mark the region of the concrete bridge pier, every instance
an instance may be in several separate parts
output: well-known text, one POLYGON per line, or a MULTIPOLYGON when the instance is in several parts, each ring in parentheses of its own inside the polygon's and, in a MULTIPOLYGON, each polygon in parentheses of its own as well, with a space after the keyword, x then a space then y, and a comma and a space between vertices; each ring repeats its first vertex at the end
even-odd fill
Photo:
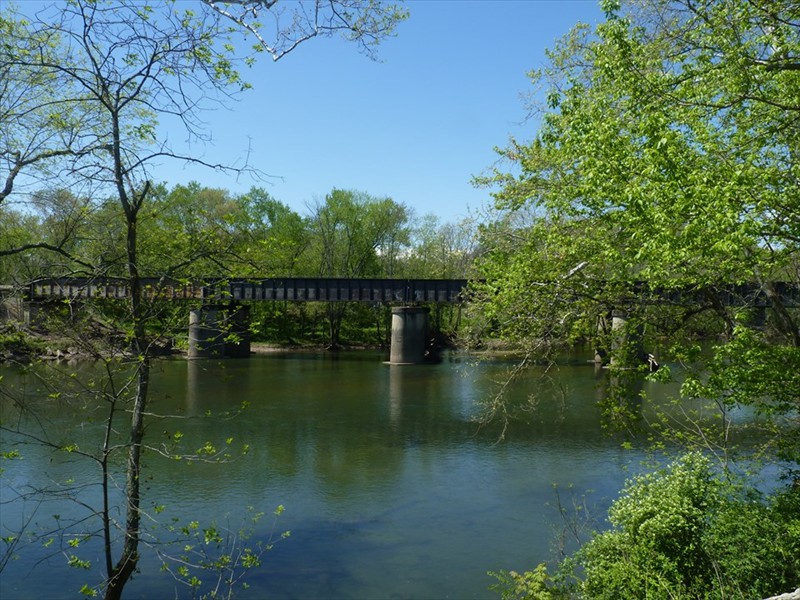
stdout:
POLYGON ((658 364, 652 354, 648 354, 644 349, 643 344, 644 331, 641 325, 634 325, 629 322, 627 312, 615 309, 611 315, 611 340, 610 367, 621 369, 633 368, 645 363, 652 372, 658 368, 658 364))
POLYGON ((596 327, 598 339, 598 343, 594 349, 594 356, 593 360, 597 369, 608 363, 608 354, 609 350, 606 343, 610 336, 612 313, 610 312, 601 314, 596 318, 596 327))
POLYGON ((249 356, 250 352, 250 307, 245 305, 223 306, 208 305, 190 311, 189 322, 189 343, 188 358, 237 358, 249 356))
POLYGON ((425 362, 425 353, 430 309, 422 307, 392 307, 391 339, 389 363, 398 365, 411 364, 419 364, 425 362))

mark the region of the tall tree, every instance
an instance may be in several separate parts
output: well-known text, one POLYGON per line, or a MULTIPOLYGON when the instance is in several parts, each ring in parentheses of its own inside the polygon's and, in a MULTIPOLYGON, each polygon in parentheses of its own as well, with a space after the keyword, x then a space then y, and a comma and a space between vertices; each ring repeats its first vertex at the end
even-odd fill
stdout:
POLYGON ((325 197, 324 203, 318 203, 313 207, 309 222, 309 227, 314 237, 314 246, 312 250, 317 262, 317 275, 327 277, 368 277, 381 275, 381 256, 397 252, 399 243, 407 243, 407 229, 408 211, 406 207, 388 198, 376 198, 362 192, 335 189, 325 197))
POLYGON ((262 188, 255 187, 237 198, 238 208, 233 224, 237 241, 237 256, 241 263, 241 276, 248 275, 259 277, 282 276, 295 276, 300 265, 300 258, 308 243, 308 234, 302 217, 286 205, 273 197, 262 188))
MULTIPOLYGON (((539 347, 567 343, 581 337, 598 337, 597 323, 612 310, 625 311, 633 326, 676 337, 681 330, 711 328, 727 336, 717 352, 737 360, 709 362, 726 371, 714 396, 735 403, 744 398, 732 391, 737 385, 752 392, 751 401, 766 411, 786 403, 747 382, 746 372, 761 371, 758 362, 774 360, 758 352, 743 352, 738 343, 755 336, 767 354, 796 355, 800 346, 797 315, 776 291, 775 281, 799 282, 796 214, 800 214, 797 160, 800 131, 798 116, 800 33, 797 2, 697 2, 641 0, 622 13, 617 3, 605 1, 608 19, 594 30, 578 26, 549 53, 549 67, 532 76, 548 88, 545 105, 538 107, 542 127, 531 143, 512 142, 502 155, 520 169, 519 175, 500 171, 480 182, 496 185, 497 220, 484 228, 483 299, 498 332, 539 347), (770 306, 770 330, 745 333, 746 315, 755 311, 754 296, 727 306, 719 300, 719 292, 742 283, 757 284, 770 306), (663 301, 674 290, 688 300, 674 304, 663 301)), ((796 381, 796 374, 780 370, 771 375, 777 381, 796 381)), ((701 389, 685 385, 686 395, 698 395, 701 389)), ((671 357, 685 356, 685 346, 671 357)))
MULTIPOLYGON (((784 473, 796 477, 800 457, 798 309, 779 293, 779 282, 799 285, 797 220, 800 210, 798 155, 800 148, 800 6, 795 0, 635 0, 624 4, 605 0, 606 21, 593 29, 579 25, 550 52, 547 68, 532 77, 547 90, 543 106, 534 107, 542 125, 532 141, 511 143, 502 154, 514 167, 481 181, 496 186, 497 219, 484 228, 483 285, 478 287, 495 331, 526 344, 532 353, 583 338, 597 338, 598 321, 612 310, 671 345, 662 358, 684 364, 678 412, 652 424, 679 448, 700 446, 729 468, 734 434, 747 424, 735 423, 730 414, 742 409, 760 414, 762 448, 746 455, 780 463, 784 473), (693 335, 714 333, 710 355, 702 352, 693 335), (686 399, 703 406, 704 416, 692 414, 686 399), (737 298, 736 283, 752 291, 737 298), (766 303, 767 320, 755 318, 766 303), (707 414, 719 415, 716 424, 707 421, 707 414)), ((787 591, 773 588, 797 580, 797 563, 787 559, 798 539, 791 535, 774 560, 759 551, 772 543, 770 528, 792 529, 796 521, 797 485, 761 503, 751 481, 744 484, 746 503, 735 499, 741 488, 717 503, 689 500, 711 480, 709 468, 690 455, 667 476, 650 476, 631 484, 609 514, 617 530, 596 536, 573 560, 580 573, 574 589, 553 589, 541 584, 541 570, 513 580, 522 586, 508 597, 566 596, 607 598, 652 591, 660 597, 763 596, 787 591), (731 542, 730 513, 750 515, 738 523, 767 540, 735 557, 718 550, 731 542)), ((669 379, 669 369, 661 369, 656 378, 669 379)))
POLYGON ((437 215, 429 214, 422 217, 413 228, 411 249, 404 259, 404 267, 410 276, 424 278, 469 278, 477 250, 477 233, 475 220, 467 218, 454 223, 441 223, 437 215))
MULTIPOLYGON (((48 187, 62 175, 78 167, 82 158, 103 149, 103 142, 95 136, 95 127, 99 126, 98 117, 77 97, 71 98, 61 94, 69 83, 69 76, 57 70, 41 68, 39 63, 56 63, 60 58, 59 37, 51 38, 50 32, 29 27, 26 21, 13 13, 4 10, 0 15, 0 32, 3 40, 0 50, 0 120, 3 125, 0 135, 0 206, 9 199, 21 178, 28 183, 27 188, 42 186, 48 187)), ((16 189, 17 196, 24 190, 16 189)))
POLYGON ((88 234, 87 223, 93 211, 90 199, 75 196, 71 191, 64 189, 45 189, 32 193, 23 210, 16 210, 10 203, 0 208, 0 256, 3 260, 3 274, 0 278, 5 284, 22 284, 38 277, 67 275, 77 270, 85 276, 92 266, 80 257, 79 249, 88 234))
MULTIPOLYGON (((388 274, 382 267, 391 268, 396 256, 408 241, 408 208, 388 198, 376 198, 361 192, 335 189, 325 197, 325 203, 319 203, 313 207, 309 223, 312 241, 309 247, 309 252, 319 277, 340 277, 345 278, 378 277, 388 274)), ((339 333, 346 305, 342 303, 327 303, 330 343, 335 348, 339 343, 339 333)))
POLYGON ((3 36, 0 45, 0 70, 2 74, 0 158, 4 167, 1 202, 7 202, 24 173, 49 180, 56 175, 91 198, 114 197, 119 221, 124 223, 122 256, 128 296, 129 340, 131 385, 121 387, 108 408, 107 435, 95 460, 101 468, 104 496, 102 510, 106 574, 105 597, 117 599, 139 563, 142 515, 141 467, 153 342, 146 325, 154 310, 142 288, 143 267, 139 236, 142 217, 155 190, 149 172, 154 161, 181 159, 224 170, 226 165, 175 154, 157 132, 160 120, 177 119, 191 137, 203 139, 202 111, 247 88, 237 69, 251 59, 238 59, 230 36, 242 26, 258 37, 258 48, 268 50, 276 60, 309 38, 343 32, 368 48, 392 31, 405 14, 395 7, 356 0, 293 4, 287 14, 275 12, 274 44, 256 20, 257 12, 283 11, 282 5, 258 0, 208 1, 192 5, 169 2, 75 0, 46 6, 35 15, 26 18, 5 7, 0 18, 3 36), (111 435, 124 415, 131 415, 126 440, 127 458, 121 549, 115 558, 112 512, 109 503, 110 457, 117 448, 111 435))

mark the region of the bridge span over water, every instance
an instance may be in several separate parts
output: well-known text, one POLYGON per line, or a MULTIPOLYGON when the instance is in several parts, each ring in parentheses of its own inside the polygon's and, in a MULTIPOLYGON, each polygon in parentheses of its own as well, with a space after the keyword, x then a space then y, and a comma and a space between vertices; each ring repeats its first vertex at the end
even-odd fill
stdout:
MULTIPOLYGON (((199 302, 200 307, 190 310, 189 337, 190 356, 241 356, 249 354, 249 303, 271 301, 310 302, 358 302, 392 305, 392 325, 390 363, 421 363, 424 353, 429 310, 424 304, 462 303, 467 300, 467 279, 295 278, 175 280, 140 278, 143 296, 152 299, 199 302), (232 345, 225 341, 232 330, 244 341, 232 345)), ((800 308, 800 286, 794 283, 774 282, 758 285, 752 283, 665 290, 652 289, 642 282, 632 282, 626 298, 620 298, 620 303, 679 304, 706 304, 757 308, 763 313, 766 308, 800 308)), ((125 278, 52 278, 33 281, 26 290, 27 300, 34 302, 71 299, 124 299, 130 295, 125 278)), ((624 310, 615 311, 614 323, 622 323, 625 318, 624 310)))
MULTIPOLYGON (((266 301, 350 302, 411 304, 416 303, 459 303, 463 301, 468 281, 464 279, 328 278, 289 277, 254 279, 210 279, 187 282, 144 277, 140 281, 145 296, 173 300, 201 300, 207 303, 266 301)), ((93 298, 125 298, 130 294, 124 279, 109 278, 52 278, 33 281, 26 291, 30 300, 93 298)))
MULTIPOLYGON (((324 302, 357 302, 399 304, 460 303, 467 300, 468 279, 332 278, 292 277, 274 278, 208 278, 189 281, 144 277, 139 280, 145 297, 173 300, 199 300, 205 303, 280 301, 324 302)), ((631 288, 621 302, 642 302, 648 304, 694 304, 712 301, 727 306, 748 306, 752 308, 765 308, 773 306, 777 297, 786 307, 800 307, 800 287, 797 283, 779 282, 768 282, 763 285, 753 283, 706 286, 688 286, 683 289, 653 289, 643 282, 631 282, 631 288)), ((127 298, 129 293, 125 278, 87 278, 63 277, 35 280, 24 288, 28 300, 95 298, 127 298)), ((537 285, 546 286, 548 282, 542 282, 537 285)), ((531 286, 532 294, 538 286, 531 286)))
MULTIPOLYGON (((143 277, 139 282, 143 297, 155 300, 200 302, 200 307, 191 308, 189 316, 189 356, 193 358, 212 356, 245 356, 250 354, 249 329, 249 304, 256 302, 355 302, 392 305, 390 364, 414 364, 423 362, 426 348, 429 309, 422 304, 452 304, 464 302, 468 281, 464 279, 298 278, 233 279, 208 279, 200 281, 182 281, 143 277)), ((28 302, 73 301, 126 299, 131 294, 128 282, 121 278, 53 278, 34 281, 25 290, 28 302)))

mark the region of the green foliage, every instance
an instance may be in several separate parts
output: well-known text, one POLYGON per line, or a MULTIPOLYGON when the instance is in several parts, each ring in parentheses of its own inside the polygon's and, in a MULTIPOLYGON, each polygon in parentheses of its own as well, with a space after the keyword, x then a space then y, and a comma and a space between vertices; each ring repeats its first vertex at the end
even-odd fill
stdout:
POLYGON ((303 269, 302 255, 309 242, 309 232, 302 217, 283 203, 275 199, 263 189, 254 187, 246 194, 237 199, 241 209, 236 225, 239 233, 236 248, 242 264, 239 276, 287 276, 292 275, 303 269))
POLYGON ((472 275, 473 263, 477 252, 476 223, 470 219, 464 219, 456 223, 441 223, 435 215, 428 214, 419 219, 412 231, 412 244, 402 262, 403 275, 412 278, 442 278, 467 279, 472 275))
MULTIPOLYGON (((604 2, 607 20, 596 27, 577 26, 548 53, 549 64, 531 77, 546 90, 539 129, 530 143, 514 141, 500 153, 514 168, 501 168, 477 182, 494 188, 496 214, 480 231, 484 253, 479 257, 473 311, 482 314, 478 335, 499 337, 523 348, 531 359, 547 358, 579 341, 588 343, 618 366, 642 368, 644 354, 666 339, 673 347, 658 360, 683 362, 692 373, 683 387, 682 400, 714 402, 724 418, 712 437, 695 423, 680 432, 683 444, 727 449, 735 424, 730 413, 743 407, 755 409, 767 438, 767 455, 797 461, 798 361, 800 313, 776 292, 776 281, 800 285, 800 188, 797 184, 798 127, 800 78, 797 4, 789 0, 770 2, 687 2, 683 0, 643 0, 633 3, 604 2), (683 361, 699 336, 713 337, 717 343, 708 362, 683 361), (762 296, 731 294, 731 306, 719 301, 726 289, 744 283, 761 288, 762 296), (627 314, 627 342, 622 344, 610 325, 613 310, 627 314), (766 311, 764 323, 742 317, 766 311)), ((674 434, 673 421, 665 416, 661 432, 674 434)))
POLYGON ((549 578, 546 565, 540 564, 534 570, 521 573, 511 571, 489 572, 489 574, 497 579, 498 583, 491 585, 490 589, 500 593, 501 600, 555 600, 562 597, 559 592, 548 585, 549 578))
POLYGON ((390 198, 377 198, 363 192, 335 189, 326 196, 324 204, 317 205, 309 219, 308 228, 312 242, 308 250, 315 274, 322 277, 363 277, 392 276, 392 264, 409 242, 408 209, 390 198))
POLYGON ((142 216, 141 244, 143 272, 160 273, 170 270, 174 271, 176 262, 184 265, 180 275, 191 278, 237 276, 266 276, 291 274, 298 257, 305 245, 305 233, 300 216, 259 188, 254 188, 243 196, 232 196, 225 190, 204 188, 194 181, 185 186, 179 185, 168 191, 162 186, 157 189, 142 216))
POLYGON ((97 597, 98 593, 97 589, 89 586, 85 583, 79 591, 83 596, 90 597, 97 597))
POLYGON ((19 330, 0 328, 0 356, 5 354, 25 356, 34 355, 42 351, 44 347, 31 336, 19 330))
POLYGON ((617 548, 625 545, 642 550, 641 559, 646 565, 652 559, 656 565, 653 570, 664 573, 678 589, 705 575, 710 568, 701 542, 708 513, 714 510, 719 494, 719 484, 712 476, 708 461, 698 454, 691 454, 670 466, 668 471, 644 475, 630 481, 609 511, 609 520, 622 534, 615 538, 613 533, 604 535, 589 544, 585 550, 589 556, 593 556, 593 544, 601 548, 596 555, 599 560, 591 560, 586 572, 586 587, 591 595, 600 590, 613 589, 618 583, 607 583, 615 580, 621 563, 613 561, 609 564, 603 560, 608 553, 614 556, 617 548))
POLYGON ((800 538, 797 533, 800 510, 800 496, 796 489, 785 489, 763 499, 753 489, 733 484, 714 473, 708 460, 698 453, 690 453, 678 459, 662 470, 636 477, 629 481, 608 512, 612 530, 597 534, 563 566, 577 582, 575 590, 582 598, 757 598, 792 589, 800 575, 800 538))
POLYGON ((701 368, 690 370, 681 388, 681 396, 686 399, 700 399, 715 400, 725 411, 732 411, 739 407, 750 407, 756 417, 738 428, 756 429, 766 446, 762 449, 764 458, 774 457, 792 464, 800 464, 800 419, 797 412, 800 400, 800 347, 775 342, 762 332, 737 324, 729 341, 714 347, 711 356, 704 360, 701 368))
MULTIPOLYGON (((274 547, 273 533, 267 539, 251 540, 256 527, 264 517, 264 513, 249 507, 236 530, 228 524, 212 523, 203 527, 198 521, 192 521, 182 526, 177 525, 177 517, 167 530, 180 535, 174 546, 181 546, 177 554, 171 554, 166 546, 158 552, 162 561, 161 570, 170 574, 181 584, 191 589, 193 595, 201 598, 234 597, 238 590, 247 588, 244 578, 250 570, 261 566, 264 555, 274 547)), ((273 528, 285 508, 280 504, 274 511, 273 528)), ((279 534, 278 539, 285 539, 290 536, 288 531, 279 534)))
MULTIPOLYGON (((770 13, 729 1, 704 6, 692 14, 679 2, 654 0, 638 4, 629 14, 598 26, 593 36, 586 28, 573 31, 550 54, 551 65, 542 78, 558 99, 544 115, 543 126, 532 144, 514 144, 503 153, 523 169, 518 177, 499 172, 481 182, 503 186, 495 195, 499 210, 518 214, 529 206, 528 222, 498 221, 498 227, 518 243, 505 252, 542 258, 513 279, 556 283, 578 265, 586 263, 575 282, 592 294, 592 281, 647 281, 662 287, 742 282, 769 275, 794 254, 794 237, 776 232, 777 221, 796 227, 797 189, 788 157, 796 146, 796 128, 781 128, 796 112, 797 72, 769 70, 755 59, 742 71, 742 53, 769 55, 770 31, 785 44, 788 55, 796 57, 800 42, 791 27, 791 4, 780 1, 770 13), (725 26, 741 18, 753 48, 738 48, 725 26), (647 26, 650 13, 660 12, 664 18, 660 30, 647 26), (753 98, 741 91, 743 72, 749 76, 746 86, 757 86, 758 92, 753 98), (776 131, 776 137, 754 139, 754 131, 776 131), (774 244, 769 254, 758 249, 766 241, 774 244), (675 42, 686 49, 675 53, 675 42)), ((501 269, 504 261, 491 257, 488 264, 501 269)), ((619 300, 605 292, 600 297, 619 300)))
MULTIPOLYGON (((712 524, 705 541, 708 554, 713 557, 714 567, 722 581, 719 586, 735 597, 750 598, 764 597, 779 592, 788 591, 797 584, 800 572, 800 496, 796 490, 782 490, 766 502, 744 497, 738 502, 727 502, 713 517, 712 524)), ((723 596, 718 591, 716 597, 723 596)))
MULTIPOLYGON (((325 203, 317 205, 307 223, 310 242, 306 252, 312 275, 320 277, 391 277, 403 250, 409 244, 408 209, 390 198, 376 198, 362 192, 335 189, 325 197, 325 203)), ((342 323, 345 313, 351 310, 345 303, 328 303, 323 307, 327 314, 328 330, 327 340, 330 346, 335 348, 339 345, 342 323)))
POLYGON ((75 555, 69 555, 67 563, 71 567, 85 570, 89 570, 91 567, 91 562, 87 560, 81 559, 75 555))

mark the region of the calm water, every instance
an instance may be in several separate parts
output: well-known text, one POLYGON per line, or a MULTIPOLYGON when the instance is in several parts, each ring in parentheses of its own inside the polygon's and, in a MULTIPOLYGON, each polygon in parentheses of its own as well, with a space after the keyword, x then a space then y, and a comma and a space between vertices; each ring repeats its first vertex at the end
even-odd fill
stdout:
MULTIPOLYGON (((510 364, 501 361, 477 363, 453 354, 437 365, 390 367, 378 353, 270 355, 221 362, 172 360, 156 363, 153 387, 152 412, 190 418, 149 419, 148 441, 155 446, 180 430, 187 450, 210 443, 237 450, 246 442, 250 453, 225 464, 189 464, 147 454, 144 506, 165 505, 158 519, 162 524, 173 518, 238 526, 250 507, 269 514, 257 527, 255 539, 290 530, 290 538, 279 541, 247 579, 250 587, 241 598, 491 598, 489 570, 530 568, 553 557, 555 535, 562 527, 553 486, 586 492, 599 517, 641 456, 620 446, 623 439, 605 434, 597 405, 603 377, 586 365, 560 367, 545 384, 538 373, 530 372, 511 389, 515 398, 537 397, 538 409, 527 421, 514 423, 501 442, 497 426, 478 426, 479 402, 490 396, 510 364), (250 405, 242 415, 229 419, 220 416, 247 400, 250 405), (270 514, 280 504, 286 511, 274 524, 270 514)), ((17 494, 39 488, 96 482, 95 466, 73 454, 24 445, 21 460, 3 461, 1 514, 4 536, 32 513, 31 532, 55 527, 54 514, 62 520, 87 513, 70 501, 11 501, 17 494)), ((97 583, 99 572, 70 569, 56 542, 46 549, 40 544, 23 545, 1 575, 0 598, 74 598, 83 583, 97 583)), ((39 384, 5 368, 5 390, 18 389, 24 380, 29 399, 40 398, 38 411, 54 444, 70 439, 87 451, 98 445, 98 430, 91 407, 78 410, 64 399, 47 399, 39 384)), ((128 585, 127 598, 166 598, 190 595, 158 568, 158 560, 149 552, 142 560, 142 572, 128 585)), ((78 554, 101 566, 99 548, 88 541, 78 554)), ((19 416, 10 399, 2 397, 4 423, 19 416)), ((97 488, 83 489, 81 499, 96 503, 97 488)), ((84 380, 94 367, 80 364, 75 381, 84 380)), ((2 451, 17 443, 3 433, 2 451)))

